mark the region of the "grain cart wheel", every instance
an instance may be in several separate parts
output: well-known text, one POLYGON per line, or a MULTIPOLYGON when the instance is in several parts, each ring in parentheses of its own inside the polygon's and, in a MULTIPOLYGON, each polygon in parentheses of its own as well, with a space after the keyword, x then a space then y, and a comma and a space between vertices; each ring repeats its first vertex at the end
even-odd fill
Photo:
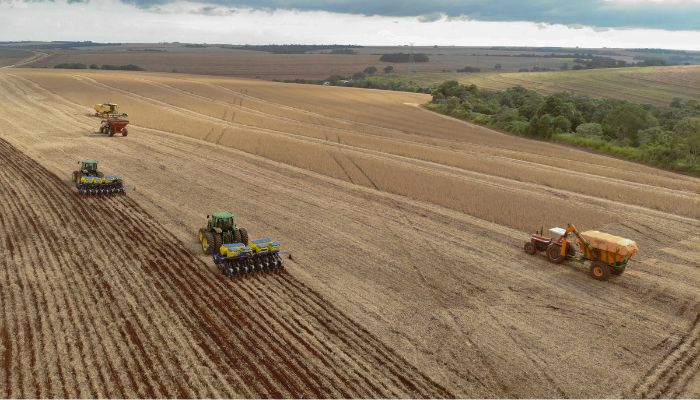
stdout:
POLYGON ((126 137, 128 135, 128 131, 127 128, 123 128, 122 132, 122 136, 126 137))
POLYGON ((547 247, 546 253, 549 260, 551 262, 558 264, 562 263, 564 261, 565 257, 560 254, 561 250, 561 246, 553 243, 547 247))
POLYGON ((532 242, 528 241, 529 242, 525 242, 524 247, 524 251, 528 254, 532 255, 536 253, 536 251, 535 247, 532 242))
POLYGON ((610 277, 610 267, 606 264, 600 261, 594 261, 591 265, 589 271, 591 276, 595 279, 601 281, 607 281, 610 277))
POLYGON ((243 243, 244 245, 248 245, 249 241, 249 239, 247 231, 245 228, 239 228, 237 231, 237 232, 240 237, 240 243, 243 243))
POLYGON ((110 137, 114 136, 115 132, 114 128, 111 126, 108 127, 109 131, 108 129, 108 134, 110 137))
POLYGON ((624 272, 626 267, 624 264, 623 266, 611 267, 610 270, 611 274, 616 275, 622 275, 624 272))
POLYGON ((212 250, 212 246, 214 242, 214 238, 213 234, 205 229, 200 229, 199 235, 199 239, 201 244, 203 253, 209 255, 213 254, 211 250, 212 250))

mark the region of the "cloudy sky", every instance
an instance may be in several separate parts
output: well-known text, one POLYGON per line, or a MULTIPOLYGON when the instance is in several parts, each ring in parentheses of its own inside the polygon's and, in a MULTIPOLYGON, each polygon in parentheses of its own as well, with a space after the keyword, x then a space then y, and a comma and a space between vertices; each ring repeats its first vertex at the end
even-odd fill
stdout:
POLYGON ((700 0, 403 0, 106 0, 0 0, 0 41, 19 40, 84 40, 120 42, 153 42, 170 41, 245 44, 289 43, 320 44, 401 45, 412 43, 419 45, 490 45, 613 47, 655 47, 700 50, 700 0))

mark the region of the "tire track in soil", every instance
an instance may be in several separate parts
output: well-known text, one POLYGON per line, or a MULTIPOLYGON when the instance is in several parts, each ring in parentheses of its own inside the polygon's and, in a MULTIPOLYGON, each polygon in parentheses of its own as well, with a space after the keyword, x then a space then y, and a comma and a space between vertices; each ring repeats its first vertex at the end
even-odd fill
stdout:
MULTIPOLYGON (((3 374, 5 385, 5 398, 9 398, 12 394, 11 389, 11 383, 10 379, 12 367, 12 349, 9 334, 4 326, 0 331, 0 340, 2 341, 3 347, 2 361, 3 367, 3 374)), ((7 316, 5 312, 3 306, 3 321, 7 321, 7 316)), ((0 297, 4 305, 5 300, 4 296, 0 297)))
MULTIPOLYGON (((31 312, 29 304, 33 305, 33 313, 39 321, 39 330, 40 338, 35 340, 45 344, 44 333, 45 329, 53 331, 49 336, 51 344, 49 352, 53 351, 58 361, 54 365, 55 371, 51 371, 50 377, 56 376, 63 397, 70 397, 67 386, 60 356, 59 343, 56 338, 55 324, 50 315, 41 311, 50 309, 43 292, 37 292, 33 285, 19 268, 12 269, 16 274, 16 282, 20 289, 22 305, 16 309, 15 316, 23 316, 22 309, 27 313, 31 312)), ((26 204, 27 199, 12 187, 7 185, 6 195, 9 199, 2 203, 8 205, 14 212, 10 214, 14 220, 10 226, 20 228, 19 237, 26 238, 32 238, 32 232, 23 232, 27 224, 18 217, 26 215, 26 211, 21 209, 21 205, 26 204), (23 201, 16 201, 19 197, 23 201)), ((24 377, 28 375, 35 379, 37 374, 31 372, 25 375, 21 370, 28 367, 32 372, 31 357, 29 366, 19 362, 16 368, 20 397, 27 397, 24 388, 24 377)), ((26 239, 22 246, 18 246, 18 260, 24 265, 41 265, 31 256, 26 256, 27 253, 32 254, 31 250, 27 250, 26 239)), ((20 344, 26 342, 23 335, 17 335, 17 359, 24 360, 23 353, 20 344)), ((24 330, 29 336, 33 333, 25 322, 24 330)), ((19 321, 16 317, 13 321, 17 331, 19 331, 19 321)), ((15 298, 15 307, 19 304, 15 298)), ((38 390, 36 380, 34 388, 38 390)), ((29 344, 34 346, 30 339, 29 344)), ((49 388, 54 385, 48 384, 49 388)), ((35 273, 33 268, 31 273, 35 273)))
MULTIPOLYGON (((206 268, 202 268, 202 263, 197 261, 192 255, 178 248, 168 254, 156 247, 157 250, 145 255, 150 261, 165 260, 170 268, 163 268, 163 265, 156 263, 159 268, 143 268, 151 273, 155 273, 160 282, 168 282, 169 277, 175 289, 171 295, 180 295, 172 300, 180 301, 183 311, 188 311, 195 314, 198 312, 204 315, 204 325, 214 329, 206 333, 215 341, 218 348, 212 349, 212 351, 219 351, 229 358, 226 367, 241 368, 235 362, 240 362, 240 355, 229 349, 228 343, 220 340, 217 342, 215 338, 223 338, 229 336, 231 332, 221 331, 221 326, 235 327, 237 322, 239 326, 242 320, 249 318, 258 319, 255 314, 242 315, 229 311, 222 311, 221 306, 230 301, 229 299, 232 294, 231 285, 220 281, 219 277, 213 278, 206 268), (197 265, 197 268, 173 268, 173 266, 182 265, 183 259, 197 265), (213 317, 206 314, 207 306, 213 313, 213 317)), ((314 354, 306 345, 318 352, 324 352, 328 349, 316 349, 317 344, 313 343, 297 344, 287 351, 294 355, 294 359, 285 361, 289 367, 294 368, 293 373, 297 376, 292 380, 288 381, 293 392, 302 395, 313 393, 317 396, 326 392, 338 393, 343 395, 356 392, 357 388, 352 387, 353 381, 345 375, 345 365, 340 368, 334 360, 328 359, 327 363, 333 362, 331 371, 325 371, 324 374, 336 374, 335 379, 330 375, 321 378, 303 363, 304 357, 298 358, 302 354, 314 354), (315 386, 319 380, 326 382, 325 386, 317 387, 303 387, 307 386, 315 386), (339 388, 336 389, 326 386, 331 383, 339 388), (296 346, 306 348, 306 350, 301 349, 296 346)), ((146 218, 147 223, 143 223, 143 217, 133 202, 126 198, 115 198, 103 203, 94 202, 90 199, 81 199, 74 195, 71 200, 80 202, 84 201, 91 207, 80 210, 89 214, 83 223, 89 223, 90 212, 95 213, 103 211, 107 219, 121 217, 123 224, 128 226, 140 222, 141 225, 132 226, 131 234, 137 234, 151 233, 144 245, 154 250, 153 245, 163 245, 170 242, 167 232, 150 218, 146 218), (118 215, 119 211, 126 211, 126 219, 124 214, 118 215), (166 236, 164 240, 161 236, 166 236)), ((272 348, 278 350, 276 357, 287 357, 291 354, 285 354, 279 351, 283 348, 282 343, 286 344, 304 341, 300 336, 298 340, 288 333, 294 328, 284 320, 284 316, 277 314, 272 310, 264 310, 255 310, 256 313, 264 312, 263 320, 270 322, 269 326, 264 331, 262 325, 249 325, 249 335, 260 334, 264 336, 283 335, 287 341, 280 341, 280 345, 272 348)), ((417 386, 411 386, 392 376, 391 381, 401 388, 400 393, 418 393, 417 386)), ((113 228, 117 232, 102 232, 102 228, 92 233, 95 237, 108 233, 114 236, 114 240, 118 242, 119 236, 127 234, 118 223, 113 228)), ((57 179, 46 171, 39 168, 30 171, 34 180, 45 174, 49 181, 57 179)), ((233 291, 238 297, 233 299, 240 302, 246 301, 250 305, 260 305, 260 302, 253 302, 241 293, 233 291)), ((52 240, 51 235, 42 234, 39 239, 55 245, 60 245, 60 243, 52 240)), ((54 224, 65 224, 73 216, 71 211, 67 217, 54 220, 54 224)), ((366 351, 363 347, 351 346, 341 350, 345 352, 366 351)), ((376 388, 365 393, 397 393, 394 391, 376 388)), ((60 184, 64 192, 69 190, 62 183, 58 182, 53 184, 55 191, 61 192, 60 184)), ((87 272, 93 269, 97 270, 99 267, 96 262, 92 267, 80 274, 86 279, 87 272)), ((47 186, 42 197, 51 198, 52 191, 47 186)), ((340 333, 334 331, 322 332, 325 336, 329 335, 333 338, 340 333)), ((3 145, 3 153, 18 152, 13 148, 9 150, 3 145)), ((68 263, 76 261, 71 257, 60 260, 68 263)), ((48 207, 51 212, 61 212, 60 205, 55 209, 48 207)), ((78 247, 74 249, 78 253, 89 249, 78 247)), ((393 368, 388 368, 387 375, 394 375, 393 368)), ((429 393, 445 393, 433 388, 429 393)), ((32 211, 39 212, 43 210, 37 205, 32 211)), ((373 362, 377 360, 371 357, 363 361, 373 362)), ((272 343, 263 341, 259 344, 268 346, 272 343)), ((14 165, 14 169, 26 168, 25 164, 19 167, 14 165)), ((41 253, 42 257, 49 257, 50 253, 41 253)), ((258 353, 257 357, 268 357, 262 353, 258 353)), ((27 175, 20 178, 30 182, 27 175)), ((353 342, 344 337, 345 344, 353 342)), ((102 374, 99 379, 105 380, 106 374, 102 374)), ((96 261, 103 261, 100 256, 96 256, 96 261)), ((303 294, 297 292, 293 296, 298 297, 303 294)), ((135 343, 131 342, 129 347, 133 349, 135 343)), ((26 259, 28 255, 23 254, 21 259, 26 259)), ((93 385, 100 382, 93 379, 93 385)), ((66 319, 64 325, 70 324, 66 319)), ((146 393, 154 393, 147 389, 146 393)), ((18 208, 14 213, 21 212, 18 208)), ((100 221, 94 221, 98 226, 100 221)), ((264 301, 273 301, 269 298, 264 301)), ((14 243, 15 248, 20 247, 14 243)), ((128 330, 137 328, 133 326, 128 330)), ((368 356, 364 354, 357 357, 368 356)), ((280 375, 274 378, 282 378, 280 375)), ((117 252, 118 248, 112 250, 117 252)), ((76 313, 82 310, 78 309, 76 313)))
POLYGON ((669 398, 678 397, 686 388, 690 380, 698 371, 700 364, 700 313, 698 313, 688 333, 681 338, 658 363, 654 365, 632 389, 630 397, 643 398, 669 398))
MULTIPOLYGON (((281 301, 284 296, 269 295, 275 292, 271 284, 264 285, 257 279, 271 279, 272 272, 263 272, 264 276, 252 276, 245 283, 241 281, 237 286, 240 287, 252 296, 267 303, 270 309, 290 309, 288 320, 280 319, 277 323, 284 324, 289 334, 309 352, 313 358, 322 364, 321 369, 331 370, 334 363, 342 362, 346 371, 352 371, 354 377, 339 377, 345 387, 356 387, 355 396, 368 397, 373 393, 377 393, 382 391, 364 376, 358 369, 356 365, 346 362, 346 358, 336 353, 332 361, 326 354, 334 354, 327 341, 319 337, 302 321, 297 312, 281 301), (363 391, 359 381, 364 379, 364 383, 372 391, 363 391), (305 333, 312 340, 304 339, 301 335, 305 333), (252 286, 254 289, 249 288, 248 285, 252 286)), ((341 397, 348 398, 352 397, 347 391, 341 391, 341 397)))
POLYGON ((378 365, 393 366, 397 372, 396 378, 412 392, 418 392, 418 386, 425 388, 432 387, 432 391, 438 390, 438 397, 453 397, 446 389, 441 387, 420 372, 413 366, 405 361, 401 357, 375 337, 368 331, 356 324, 331 304, 324 301, 320 295, 289 274, 281 274, 285 281, 291 285, 286 288, 291 292, 290 297, 305 301, 309 306, 310 314, 314 316, 323 315, 329 319, 324 320, 316 317, 323 327, 332 332, 341 332, 345 331, 353 333, 346 338, 341 335, 341 339, 348 340, 349 345, 353 343, 375 360, 378 365), (408 379, 408 376, 424 379, 416 379, 417 384, 408 379), (331 326, 338 323, 343 328, 337 329, 331 326), (298 293, 304 293, 304 296, 298 296, 298 293))
MULTIPOLYGON (((32 226, 32 232, 20 232, 20 236, 27 237, 34 235, 40 235, 40 238, 47 242, 51 242, 53 246, 50 248, 58 248, 54 246, 60 246, 60 243, 54 242, 47 240, 42 230, 38 228, 33 218, 29 218, 30 223, 32 226)), ((38 290, 35 288, 31 289, 35 293, 34 298, 41 298, 44 311, 49 310, 48 303, 49 303, 45 296, 45 293, 59 293, 62 291, 52 288, 45 290, 38 290)), ((15 199, 19 198, 23 201, 18 202, 26 209, 22 211, 14 214, 16 215, 24 215, 28 214, 27 209, 31 203, 30 199, 25 196, 21 191, 13 191, 15 195, 11 198, 15 199)), ((30 261, 25 261, 25 264, 29 264, 37 266, 42 265, 46 266, 47 265, 51 267, 54 272, 55 270, 55 263, 51 262, 51 258, 45 255, 40 259, 47 260, 50 262, 30 261)), ((37 270, 43 271, 45 268, 30 268, 35 277, 33 280, 37 282, 51 282, 54 280, 49 278, 45 275, 44 278, 37 276, 37 270)), ((66 322, 61 321, 62 326, 59 329, 63 338, 68 329, 66 322)), ((66 383, 62 380, 64 397, 68 397, 66 383)), ((61 370, 61 365, 66 364, 62 362, 58 363, 58 369, 59 376, 63 376, 63 372, 61 370)), ((32 249, 39 249, 39 253, 46 246, 34 245, 32 249)), ((32 170, 23 165, 15 168, 30 170, 32 170)), ((14 226, 21 228, 25 227, 17 221, 17 222, 14 226)), ((38 315, 46 315, 46 311, 38 315)), ((71 375, 75 376, 76 374, 74 370, 71 375)), ((30 254, 34 257, 34 255, 30 250, 30 254)), ((44 331, 39 328, 40 333, 44 331)), ((37 239, 33 237, 33 242, 37 239)), ((68 363, 68 365, 72 365, 74 363, 68 363)), ((58 264, 59 270, 61 264, 58 264)), ((82 356, 78 358, 82 360, 82 356)), ((53 337, 57 336, 55 333, 53 337)), ((57 329, 54 326, 53 329, 57 329)))
MULTIPOLYGON (((23 177, 25 182, 30 182, 32 178, 36 179, 36 177, 40 175, 42 171, 38 170, 36 174, 29 174, 28 171, 37 170, 37 168, 31 168, 36 165, 32 162, 27 163, 25 159, 24 161, 26 162, 21 165, 15 165, 14 171, 19 171, 19 175, 23 177)), ((67 390, 65 380, 62 378, 64 375, 62 371, 62 365, 66 364, 62 362, 57 362, 58 374, 61 382, 63 386, 64 397, 71 397, 67 394, 67 390)), ((31 204, 31 200, 21 194, 16 192, 15 198, 22 197, 23 201, 19 203, 26 207, 27 204, 31 204)), ((51 196, 51 193, 43 187, 39 186, 39 191, 43 191, 44 196, 40 198, 46 199, 51 198, 55 198, 55 196, 51 196)), ((42 299, 42 303, 44 310, 48 309, 48 303, 46 299, 43 295, 45 293, 40 292, 42 299)), ((74 214, 73 217, 78 219, 73 219, 80 221, 81 215, 74 214)), ((14 214, 17 215, 23 215, 26 213, 23 211, 19 211, 14 214)), ((70 205, 65 205, 67 206, 63 208, 65 213, 65 209, 71 209, 70 205)), ((112 298, 113 302, 117 302, 117 298, 112 298)), ((51 179, 48 180, 48 182, 51 183, 51 179)), ((38 265, 35 261, 34 265, 38 265)), ((55 339, 55 335, 51 336, 55 339)), ((83 210, 85 211, 90 212, 89 210, 83 210)), ((60 215, 60 212, 56 213, 60 215)), ((76 264, 80 266, 80 263, 76 264)), ((20 224, 16 226, 21 226, 20 224)), ((71 365, 69 363, 66 365, 71 365)), ((85 213, 82 214, 85 215, 85 213)), ((84 237, 90 237, 89 236, 84 237)), ((133 381, 136 382, 136 380, 133 381)))
MULTIPOLYGON (((262 294, 267 290, 275 294, 275 296, 267 296, 267 299, 274 302, 277 307, 284 308, 289 308, 296 326, 302 331, 309 336, 315 338, 321 348, 329 354, 335 353, 329 346, 327 338, 319 337, 312 329, 316 327, 308 321, 304 324, 297 315, 304 315, 308 318, 313 319, 313 316, 301 307, 295 307, 290 304, 296 304, 294 299, 288 297, 287 294, 276 288, 277 285, 269 284, 264 285, 258 281, 260 285, 256 288, 260 291, 256 294, 261 297, 266 297, 262 294), (282 304, 281 298, 288 301, 290 303, 282 304), (306 325, 312 325, 311 327, 306 325)), ((372 392, 392 391, 386 385, 378 386, 368 378, 367 374, 361 372, 368 369, 354 357, 355 350, 345 354, 336 356, 335 362, 343 360, 346 370, 352 371, 356 378, 350 378, 352 382, 358 389, 363 385, 372 392)), ((358 393, 360 397, 367 397, 370 395, 358 393)), ((277 278, 265 277, 264 279, 279 279, 277 278)))
MULTIPOLYGON (((74 215, 75 218, 73 220, 79 219, 83 216, 89 213, 91 211, 89 210, 83 210, 83 211, 81 214, 81 215, 74 215)), ((89 233, 85 232, 86 233, 82 236, 85 237, 86 237, 90 235, 89 233)), ((57 214, 60 214, 57 210, 57 214)), ((100 270, 96 268, 98 271, 100 270)), ((114 299, 115 301, 117 300, 115 299, 114 299)), ((51 204, 50 202, 49 204, 51 204)), ((70 205, 69 206, 70 208, 70 205)))

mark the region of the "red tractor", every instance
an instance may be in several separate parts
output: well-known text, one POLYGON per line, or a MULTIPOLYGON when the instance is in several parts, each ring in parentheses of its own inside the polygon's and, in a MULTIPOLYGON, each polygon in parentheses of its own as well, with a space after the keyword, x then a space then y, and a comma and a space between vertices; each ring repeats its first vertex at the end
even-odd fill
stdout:
POLYGON ((120 133, 124 137, 128 135, 128 131, 127 126, 129 124, 129 120, 120 116, 110 116, 102 121, 100 129, 100 133, 108 135, 113 137, 116 133, 120 133))
MULTIPOLYGON (((525 242, 524 247, 525 252, 532 255, 539 251, 540 252, 545 252, 550 260, 554 260, 560 258, 560 249, 562 248, 563 242, 566 238, 566 230, 562 228, 552 228, 548 231, 558 236, 558 239, 554 240, 551 238, 543 235, 543 229, 531 234, 529 241, 525 242), (553 244, 555 246, 549 246, 553 244), (550 250, 552 254, 550 255, 550 250)), ((575 256, 575 249, 571 246, 566 246, 567 255, 571 257, 575 256)))

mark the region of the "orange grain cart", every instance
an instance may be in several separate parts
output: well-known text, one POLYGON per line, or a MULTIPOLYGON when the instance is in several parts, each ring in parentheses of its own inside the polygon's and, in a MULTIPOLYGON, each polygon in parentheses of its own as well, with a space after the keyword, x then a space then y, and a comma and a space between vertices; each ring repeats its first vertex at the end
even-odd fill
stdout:
POLYGON ((123 137, 124 136, 128 136, 128 132, 127 125, 129 124, 129 120, 125 118, 116 116, 111 116, 102 120, 100 129, 100 133, 110 135, 108 136, 113 136, 117 133, 121 133, 123 137))
POLYGON ((574 225, 568 224, 567 228, 553 228, 549 230, 561 236, 556 240, 543 236, 539 232, 530 236, 530 240, 524 244, 524 250, 530 254, 534 254, 538 251, 545 251, 548 259, 552 262, 557 264, 569 259, 581 262, 590 262, 589 273, 595 280, 608 280, 611 275, 622 275, 631 257, 635 255, 639 249, 636 243, 632 240, 597 231, 578 232, 574 225), (573 246, 568 239, 569 234, 575 235, 578 252, 573 246))

